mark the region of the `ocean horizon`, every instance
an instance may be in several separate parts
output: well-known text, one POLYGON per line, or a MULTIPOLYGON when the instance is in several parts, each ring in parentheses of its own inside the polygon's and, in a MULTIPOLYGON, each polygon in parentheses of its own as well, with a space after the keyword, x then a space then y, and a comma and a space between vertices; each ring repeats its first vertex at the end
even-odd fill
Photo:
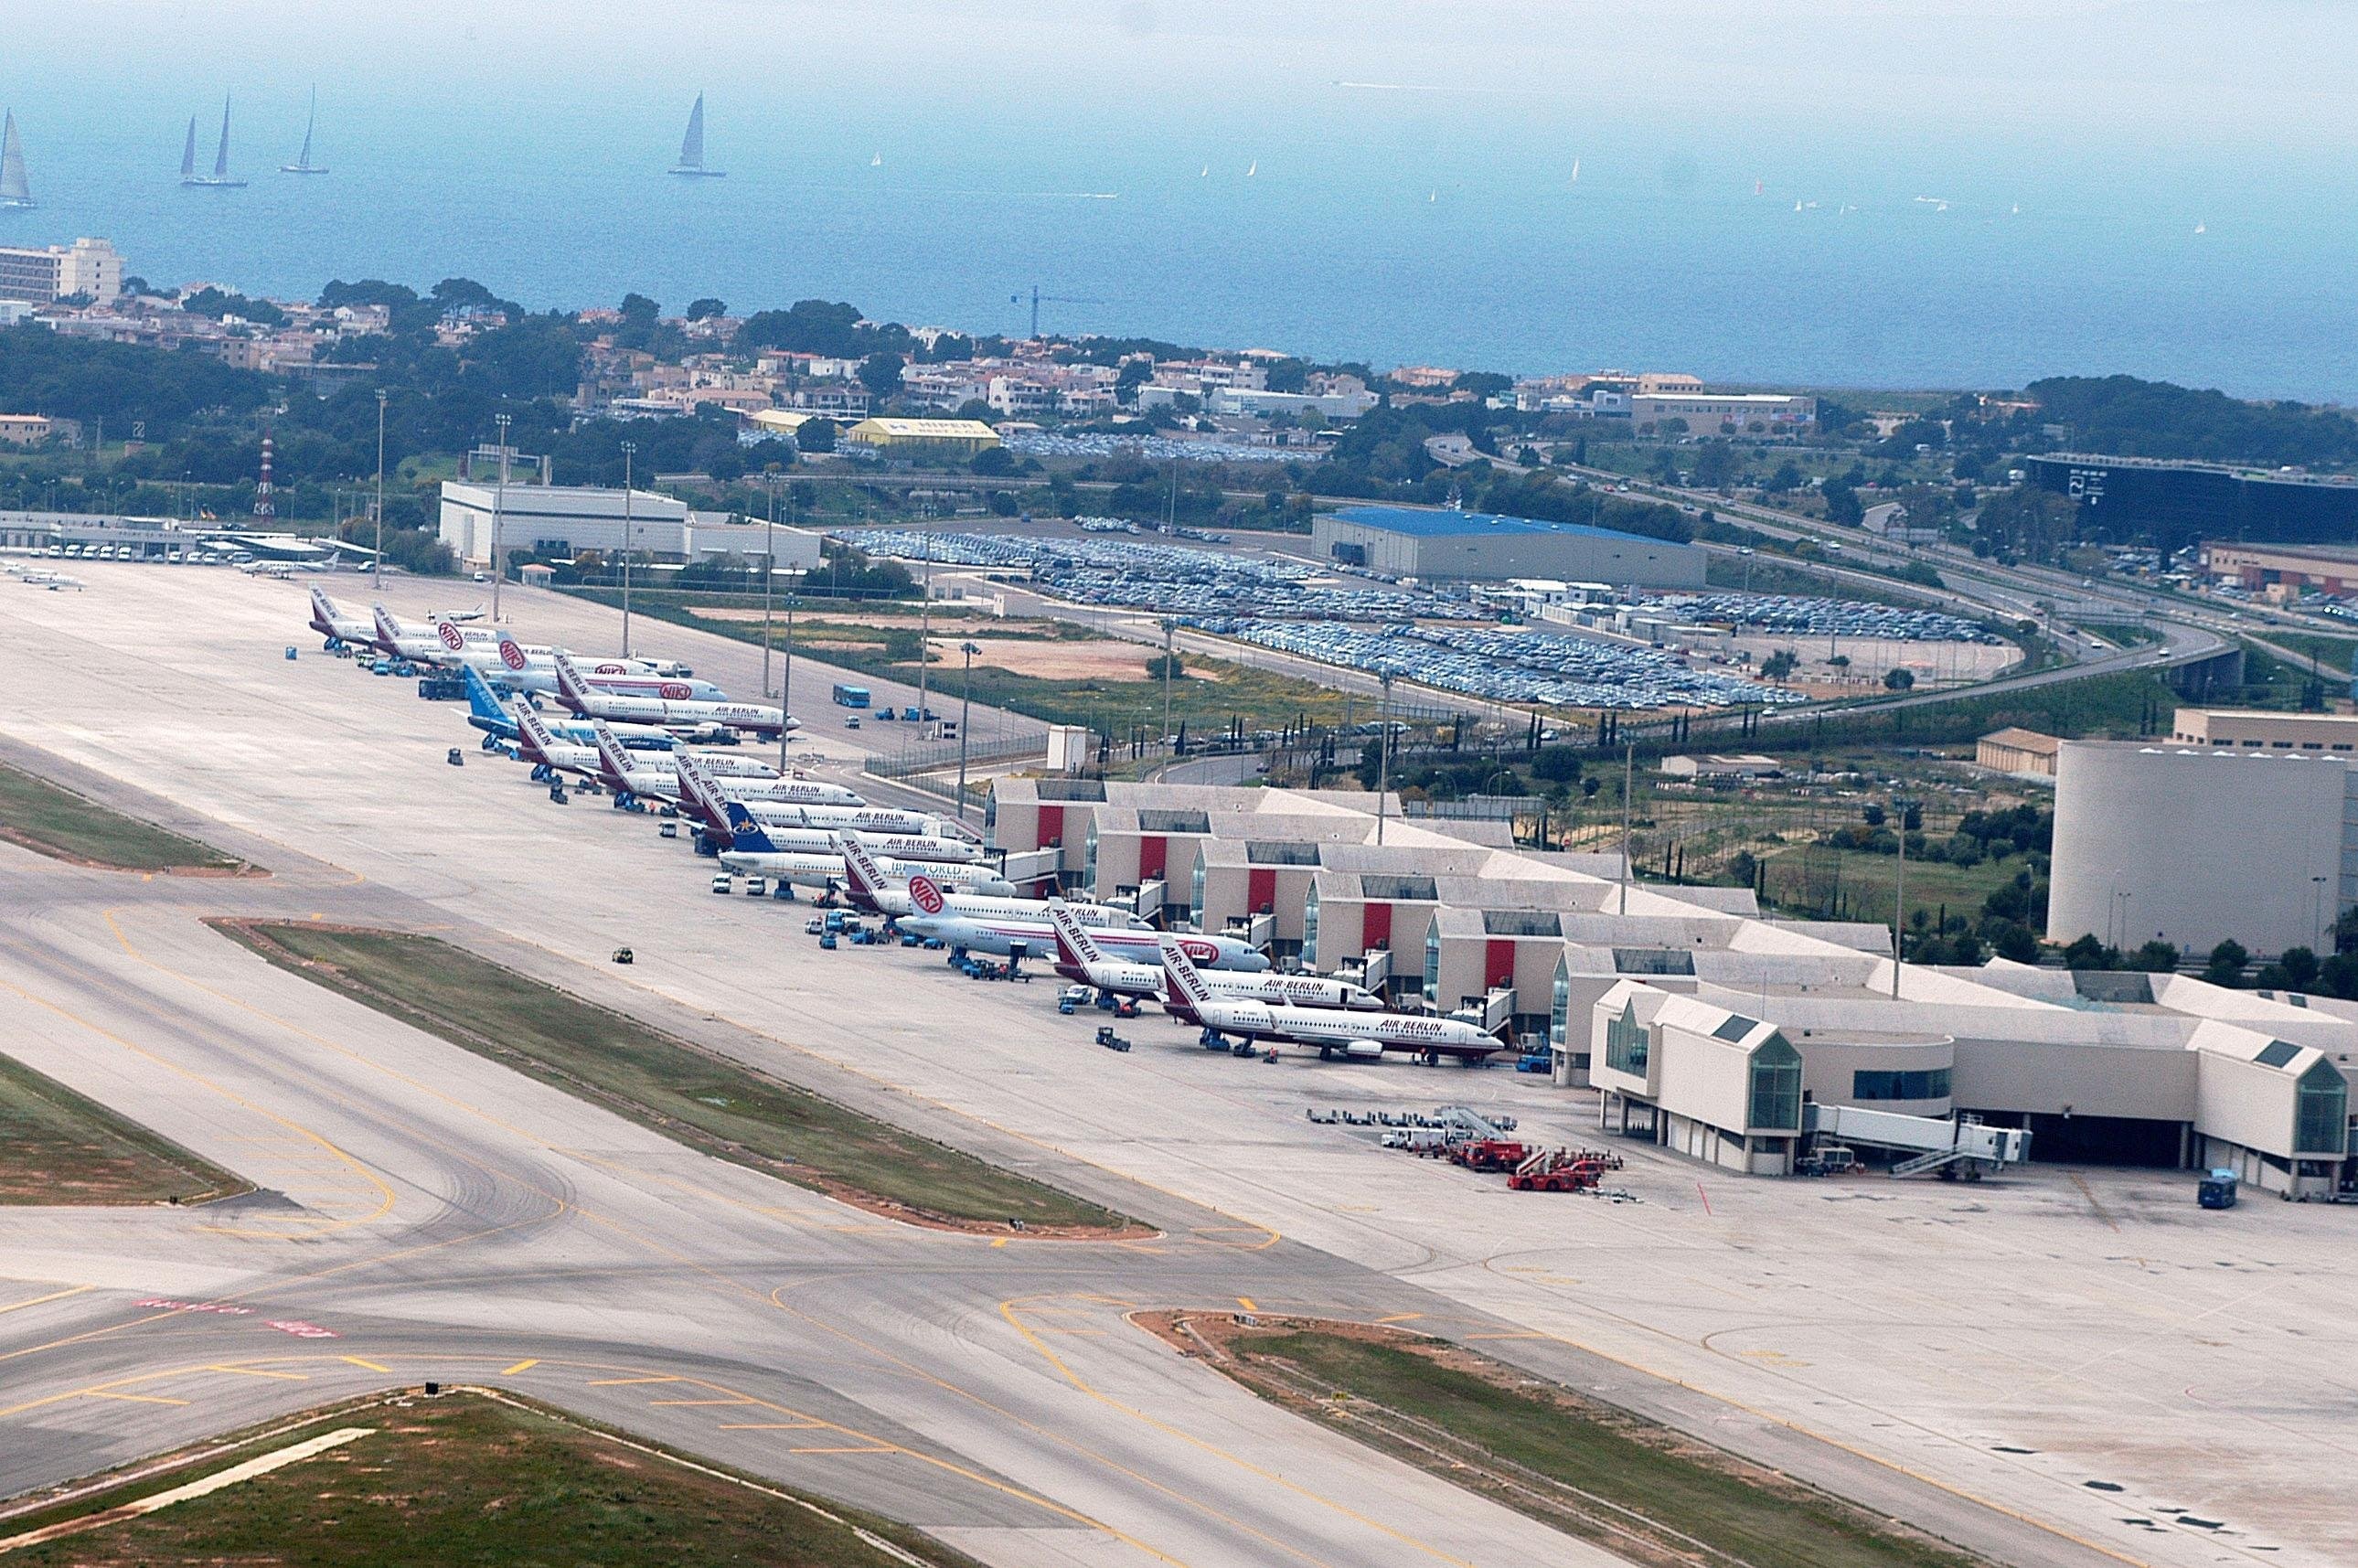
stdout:
POLYGON ((1095 81, 1044 98, 1038 80, 984 86, 957 79, 878 96, 872 61, 864 80, 782 85, 755 61, 656 57, 637 81, 578 41, 546 70, 504 83, 478 57, 418 81, 320 61, 318 177, 279 173, 299 147, 311 81, 298 59, 221 57, 95 77, 19 63, 0 84, 21 125, 37 208, 0 211, 0 243, 111 238, 134 274, 168 287, 205 280, 263 295, 313 297, 329 279, 380 276, 420 287, 464 275, 535 309, 612 304, 635 290, 676 311, 707 295, 741 313, 815 297, 852 301, 874 319, 1021 334, 1036 286, 1044 329, 1533 374, 1620 366, 1693 372, 1716 383, 1870 389, 2017 387, 2041 375, 2126 373, 2253 395, 2358 403, 2358 294, 2346 286, 2353 165, 2326 144, 2278 152, 2255 188, 2245 149, 2188 135, 2091 125, 2091 149, 2034 124, 1830 133, 1789 104, 1752 104, 1723 126, 1596 114, 1557 92, 1431 89, 1416 81, 1298 65, 1282 99, 1246 114, 1259 78, 1210 81, 1197 114, 1156 99, 1124 110, 1122 84, 1095 81), (207 168, 225 91, 233 95, 233 189, 182 189, 178 160, 190 114, 207 168), (708 92, 709 179, 667 175, 696 92, 708 92))

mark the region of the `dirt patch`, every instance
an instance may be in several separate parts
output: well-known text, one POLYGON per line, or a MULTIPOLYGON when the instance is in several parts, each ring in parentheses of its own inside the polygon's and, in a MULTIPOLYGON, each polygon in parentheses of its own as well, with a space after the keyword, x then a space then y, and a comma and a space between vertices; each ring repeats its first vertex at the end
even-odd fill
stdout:
POLYGON ((963 661, 962 643, 970 640, 979 650, 974 662, 1018 675, 1041 678, 1132 682, 1147 680, 1147 660, 1159 657, 1159 651, 1122 641, 1049 642, 979 637, 968 639, 936 637, 929 645, 939 664, 954 671, 963 661))

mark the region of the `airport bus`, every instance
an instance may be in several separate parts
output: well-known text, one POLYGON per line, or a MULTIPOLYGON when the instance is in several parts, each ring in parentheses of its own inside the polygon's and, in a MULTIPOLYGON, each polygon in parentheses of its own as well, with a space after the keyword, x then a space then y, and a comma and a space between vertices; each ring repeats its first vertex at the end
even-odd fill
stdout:
POLYGON ((832 687, 832 698, 837 705, 852 708, 868 708, 871 703, 871 693, 865 687, 837 682, 832 687))

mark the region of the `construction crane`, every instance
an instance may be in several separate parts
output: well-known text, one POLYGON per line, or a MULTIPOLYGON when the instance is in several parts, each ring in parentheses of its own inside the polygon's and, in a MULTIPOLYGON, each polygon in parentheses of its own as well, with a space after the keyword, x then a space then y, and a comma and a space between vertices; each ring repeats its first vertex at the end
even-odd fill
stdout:
MULTIPOLYGON (((1095 297, 1044 296, 1035 284, 1029 291, 1030 320, 1030 339, 1038 340, 1040 333, 1040 308, 1043 303, 1100 305, 1108 302, 1095 297)), ((1011 297, 1011 304, 1024 304, 1025 295, 1018 294, 1011 297)))

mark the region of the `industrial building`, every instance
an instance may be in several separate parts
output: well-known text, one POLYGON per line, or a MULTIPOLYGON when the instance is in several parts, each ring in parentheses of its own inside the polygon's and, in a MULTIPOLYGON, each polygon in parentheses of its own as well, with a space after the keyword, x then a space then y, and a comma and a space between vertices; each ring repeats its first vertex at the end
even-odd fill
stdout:
POLYGON ((2358 535, 2358 482, 2278 472, 2247 470, 2203 463, 2064 453, 2024 459, 2029 483, 2075 502, 2084 534, 2123 542, 2142 538, 2166 553, 2207 539, 2246 539, 2285 542, 2341 541, 2358 535))
POLYGON ((2323 950, 2337 915, 2358 898, 2358 785, 2344 754, 2271 740, 2266 747, 2067 741, 2059 751, 2047 932, 2058 941, 2090 934, 2125 949, 2156 938, 2198 953, 2231 938, 2255 952, 2273 955, 2299 946, 2323 950))
POLYGON ((972 419, 875 416, 860 420, 846 432, 844 439, 853 447, 896 455, 929 455, 969 459, 1001 444, 1000 436, 987 422, 972 419))
POLYGON ((2255 593, 2280 600, 2295 599, 2309 589, 2340 597, 2358 592, 2358 549, 2329 545, 2292 546, 2255 545, 2208 539, 2201 546, 2200 565, 2204 574, 2214 580, 2234 583, 2255 593))
POLYGON ((1674 419, 1682 421, 1693 433, 1746 434, 1755 436, 1794 436, 1815 421, 1816 399, 1808 395, 1666 392, 1638 392, 1629 397, 1629 416, 1639 434, 1652 433, 1674 419))
POLYGON ((121 297, 124 260, 105 239, 77 238, 70 246, 0 247, 0 298, 44 306, 69 299, 87 298, 92 304, 107 305, 121 297))
POLYGON ((2349 1198, 2358 1187, 2349 1113, 2348 1062, 2358 1041, 2358 1007, 2318 1000, 2223 989, 2190 977, 2048 969, 1996 961, 1980 969, 1906 969, 1899 999, 1887 994, 1889 963, 1878 960, 1867 983, 1823 987, 1697 985, 1682 991, 1656 979, 1621 979, 1592 1003, 1585 1022, 1604 1126, 1733 1169, 1770 1175, 1790 1171, 1808 1132, 1831 1126, 1855 1142, 1862 1127, 1893 1157, 1935 1170, 1950 1152, 1983 1150, 1982 1129, 2018 1129, 2037 1159, 2233 1170, 2254 1189, 2302 1199, 2349 1198))
POLYGON ((1455 511, 1366 504, 1313 517, 1313 543, 1320 558, 1393 576, 1428 580, 1499 580, 1537 578, 1605 583, 1619 587, 1701 589, 1705 583, 1705 554, 1699 546, 1586 525, 1455 511))
POLYGON ((649 492, 618 489, 511 483, 503 487, 478 482, 445 481, 441 488, 439 537, 460 561, 473 567, 490 565, 495 528, 503 552, 571 557, 589 552, 615 557, 628 547, 638 558, 675 564, 728 557, 759 560, 774 546, 779 570, 815 570, 821 563, 820 535, 814 531, 746 522, 730 514, 694 512, 677 498, 649 492))
POLYGON ((1975 760, 1978 766, 2018 777, 2052 779, 2056 774, 2057 756, 2062 741, 2057 737, 2018 727, 2007 727, 1978 738, 1975 760))
POLYGON ((2257 751, 2351 753, 2358 743, 2358 715, 2191 708, 2179 708, 2174 717, 2172 740, 2180 744, 2257 751))

